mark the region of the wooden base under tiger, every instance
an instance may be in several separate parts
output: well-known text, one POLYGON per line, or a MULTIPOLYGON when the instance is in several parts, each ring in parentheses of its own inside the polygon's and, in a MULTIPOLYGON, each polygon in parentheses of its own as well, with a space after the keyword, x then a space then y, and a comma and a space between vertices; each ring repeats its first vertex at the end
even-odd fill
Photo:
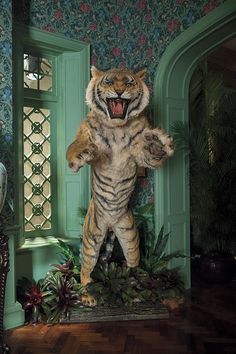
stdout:
MULTIPOLYGON (((129 267, 138 267, 140 257, 139 246, 139 237, 132 213, 128 206, 131 194, 134 190, 138 167, 142 167, 154 169, 160 167, 167 157, 173 154, 173 144, 171 136, 165 134, 163 130, 158 128, 152 129, 149 124, 147 118, 143 112, 149 101, 149 92, 144 82, 145 70, 135 74, 127 70, 114 69, 104 72, 92 67, 92 78, 87 88, 86 99, 91 110, 86 119, 79 127, 75 141, 68 147, 67 158, 69 165, 75 172, 87 163, 92 166, 92 197, 83 228, 81 283, 85 285, 92 281, 90 276, 98 260, 100 249, 108 230, 112 230, 118 239, 129 267)), ((84 303, 92 306, 96 303, 93 299, 87 298, 84 303)))

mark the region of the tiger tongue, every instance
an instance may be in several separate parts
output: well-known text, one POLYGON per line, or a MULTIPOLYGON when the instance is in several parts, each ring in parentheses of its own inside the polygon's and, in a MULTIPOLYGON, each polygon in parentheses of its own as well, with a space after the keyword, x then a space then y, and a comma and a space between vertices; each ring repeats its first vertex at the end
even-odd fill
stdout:
POLYGON ((123 115, 123 103, 119 101, 118 102, 114 101, 112 103, 112 110, 113 114, 118 115, 123 115))

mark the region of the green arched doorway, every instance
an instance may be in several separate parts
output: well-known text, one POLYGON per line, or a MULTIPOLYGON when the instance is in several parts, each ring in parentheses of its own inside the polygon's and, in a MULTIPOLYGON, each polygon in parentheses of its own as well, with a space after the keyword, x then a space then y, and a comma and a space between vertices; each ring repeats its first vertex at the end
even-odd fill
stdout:
MULTIPOLYGON (((154 86, 154 109, 155 117, 157 117, 156 126, 161 125, 166 131, 170 131, 170 128, 174 121, 179 120, 187 123, 188 119, 189 83, 194 70, 201 60, 225 41, 236 36, 236 0, 228 0, 185 31, 174 40, 167 49, 162 57, 157 69, 154 86)), ((171 231, 168 251, 172 252, 178 250, 183 250, 185 254, 190 255, 190 219, 189 196, 188 163, 183 153, 176 153, 163 168, 156 172, 154 178, 155 207, 156 231, 157 233, 161 226, 165 225, 165 231, 171 231)), ((190 258, 178 258, 173 265, 182 267, 186 286, 190 287, 190 258)))

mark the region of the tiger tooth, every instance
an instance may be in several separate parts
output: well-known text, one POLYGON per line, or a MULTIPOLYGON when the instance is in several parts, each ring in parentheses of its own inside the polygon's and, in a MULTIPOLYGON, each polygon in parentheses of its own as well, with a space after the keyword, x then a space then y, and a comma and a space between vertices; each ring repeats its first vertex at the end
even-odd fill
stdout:
POLYGON ((107 107, 105 107, 107 114, 109 118, 110 120, 111 118, 109 111, 107 107))

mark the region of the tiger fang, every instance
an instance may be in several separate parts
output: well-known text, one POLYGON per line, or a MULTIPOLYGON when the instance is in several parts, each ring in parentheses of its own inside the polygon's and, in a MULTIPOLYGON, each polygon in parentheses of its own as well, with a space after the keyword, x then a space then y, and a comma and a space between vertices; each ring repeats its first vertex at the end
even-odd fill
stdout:
POLYGON ((107 98, 107 104, 109 112, 110 118, 113 119, 117 119, 117 118, 121 119, 125 119, 126 115, 126 114, 130 100, 124 99, 111 98, 107 98))

